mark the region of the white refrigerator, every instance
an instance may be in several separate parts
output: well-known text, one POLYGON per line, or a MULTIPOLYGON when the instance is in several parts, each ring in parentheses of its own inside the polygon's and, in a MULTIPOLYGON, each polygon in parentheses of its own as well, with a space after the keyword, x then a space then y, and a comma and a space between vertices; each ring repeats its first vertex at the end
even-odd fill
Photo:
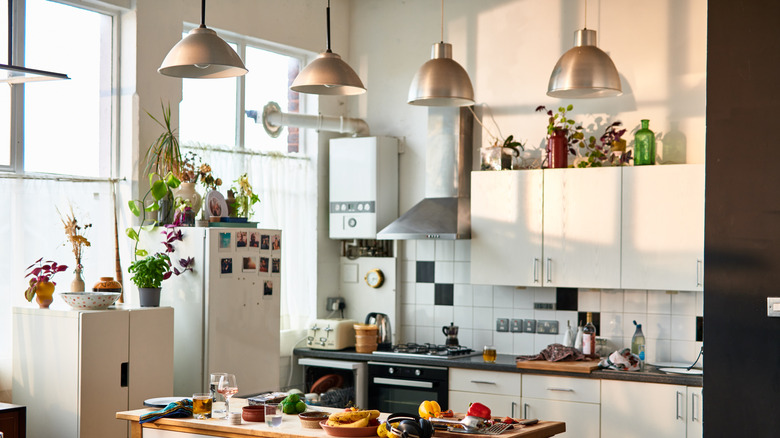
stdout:
POLYGON ((174 395, 185 396, 198 392, 208 392, 209 374, 213 372, 235 373, 240 395, 279 390, 280 311, 282 236, 281 230, 247 228, 206 227, 183 228, 183 241, 175 243, 174 261, 186 257, 195 257, 193 271, 164 281, 160 305, 174 307, 174 395))

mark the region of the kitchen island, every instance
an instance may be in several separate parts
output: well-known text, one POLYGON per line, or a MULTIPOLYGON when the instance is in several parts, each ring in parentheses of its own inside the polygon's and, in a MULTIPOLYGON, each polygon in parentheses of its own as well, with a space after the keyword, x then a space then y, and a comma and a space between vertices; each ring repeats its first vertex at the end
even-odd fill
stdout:
MULTIPOLYGON (((184 418, 165 418, 152 422, 140 424, 139 420, 141 416, 153 410, 149 408, 118 412, 115 417, 120 420, 126 420, 130 422, 130 438, 189 438, 209 436, 232 438, 255 437, 278 438, 294 438, 301 437, 324 438, 330 437, 321 429, 310 429, 302 427, 296 415, 283 415, 282 426, 273 429, 264 423, 242 421, 242 425, 232 425, 225 419, 215 419, 197 420, 192 417, 184 418)), ((538 424, 524 427, 511 433, 507 431, 502 434, 514 438, 547 438, 566 431, 564 422, 546 421, 540 421, 538 424)), ((231 411, 235 412, 247 404, 246 400, 233 398, 231 402, 231 411)), ((332 412, 339 411, 340 409, 318 407, 317 410, 332 412)), ((385 420, 389 414, 383 412, 379 420, 385 420)), ((487 435, 472 435, 476 438, 489 436, 487 435)), ((444 432, 448 435, 454 434, 444 432)), ((435 436, 441 434, 437 432, 435 436)))

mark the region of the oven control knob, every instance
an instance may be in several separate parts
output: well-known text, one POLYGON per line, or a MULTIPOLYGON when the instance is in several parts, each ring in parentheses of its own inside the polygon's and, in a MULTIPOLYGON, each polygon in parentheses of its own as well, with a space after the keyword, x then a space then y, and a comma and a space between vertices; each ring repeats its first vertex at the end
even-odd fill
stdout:
POLYGON ((421 370, 419 369, 415 369, 415 374, 416 376, 420 376, 421 374, 421 370))
POLYGON ((388 368, 388 373, 390 374, 394 374, 395 372, 394 368, 393 367, 389 367, 391 368, 388 368))
POLYGON ((353 228, 356 227, 357 223, 356 219, 354 218, 350 218, 348 221, 348 225, 353 228))

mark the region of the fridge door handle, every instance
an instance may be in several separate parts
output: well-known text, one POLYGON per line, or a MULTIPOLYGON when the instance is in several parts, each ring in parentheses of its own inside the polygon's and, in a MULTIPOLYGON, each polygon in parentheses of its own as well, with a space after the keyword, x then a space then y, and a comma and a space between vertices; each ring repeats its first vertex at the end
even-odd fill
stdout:
POLYGON ((129 364, 128 362, 124 362, 120 364, 120 387, 128 387, 128 372, 129 364))

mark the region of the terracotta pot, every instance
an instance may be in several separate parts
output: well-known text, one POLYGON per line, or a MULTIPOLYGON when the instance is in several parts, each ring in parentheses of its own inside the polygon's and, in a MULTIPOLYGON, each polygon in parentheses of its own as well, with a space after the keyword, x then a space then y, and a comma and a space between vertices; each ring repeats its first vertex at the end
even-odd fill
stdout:
POLYGON ((53 301, 53 296, 55 285, 53 282, 42 282, 38 284, 35 293, 36 302, 37 302, 40 308, 48 308, 53 301))

